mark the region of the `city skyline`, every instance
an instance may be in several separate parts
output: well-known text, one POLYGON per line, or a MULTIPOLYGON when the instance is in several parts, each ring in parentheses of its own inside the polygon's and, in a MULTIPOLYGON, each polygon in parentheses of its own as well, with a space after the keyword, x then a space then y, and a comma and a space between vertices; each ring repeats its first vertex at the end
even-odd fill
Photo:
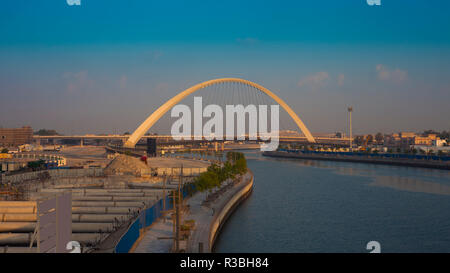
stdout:
MULTIPOLYGON (((119 258, 135 254, 153 268, 163 268, 167 271, 214 271, 279 272, 278 267, 305 268, 301 253, 450 253, 450 174, 450 34, 450 0, 321 0, 317 1, 271 0, 186 1, 124 0, 15 0, 1 2, 0 15, 0 257, 13 253, 68 253, 114 255, 119 258)), ((57 265, 51 259, 46 265, 57 265)))
POLYGON ((355 134, 404 131, 449 130, 450 79, 446 76, 450 71, 450 38, 443 34, 450 25, 450 21, 445 12, 449 4, 443 1, 434 4, 423 1, 409 1, 407 13, 403 1, 384 1, 381 7, 368 6, 364 0, 343 2, 325 1, 318 3, 265 2, 225 3, 183 2, 171 3, 183 8, 171 9, 169 4, 148 2, 123 4, 119 1, 82 1, 81 6, 69 6, 63 1, 5 3, 0 14, 0 126, 7 127, 31 126, 36 130, 41 128, 54 129, 61 133, 115 133, 132 132, 151 113, 169 98, 188 87, 200 82, 221 77, 238 77, 256 82, 272 90, 289 103, 313 133, 321 133, 347 130, 347 106, 354 106, 353 126, 355 134))

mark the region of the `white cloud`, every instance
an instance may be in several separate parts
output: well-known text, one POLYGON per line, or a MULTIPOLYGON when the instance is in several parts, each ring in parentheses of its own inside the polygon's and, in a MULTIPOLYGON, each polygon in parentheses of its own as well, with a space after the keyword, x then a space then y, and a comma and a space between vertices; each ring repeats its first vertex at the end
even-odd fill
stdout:
POLYGON ((74 93, 78 92, 83 91, 92 86, 93 82, 88 76, 88 71, 86 70, 81 70, 83 71, 75 72, 66 72, 63 74, 63 78, 66 79, 67 84, 66 87, 66 91, 69 93, 74 93))
POLYGON ((391 70, 385 66, 381 64, 376 65, 376 70, 378 73, 378 78, 383 81, 391 81, 396 83, 400 83, 405 81, 406 80, 408 76, 408 72, 406 70, 402 70, 397 68, 393 70, 391 70))
POLYGON ((164 56, 164 52, 160 50, 147 50, 149 51, 145 51, 142 56, 143 56, 144 60, 148 62, 152 62, 152 63, 157 61, 163 57, 164 56))
POLYGON ((322 71, 306 77, 299 80, 298 85, 300 87, 304 87, 306 86, 311 87, 313 88, 322 86, 328 80, 329 76, 330 75, 326 72, 322 71))

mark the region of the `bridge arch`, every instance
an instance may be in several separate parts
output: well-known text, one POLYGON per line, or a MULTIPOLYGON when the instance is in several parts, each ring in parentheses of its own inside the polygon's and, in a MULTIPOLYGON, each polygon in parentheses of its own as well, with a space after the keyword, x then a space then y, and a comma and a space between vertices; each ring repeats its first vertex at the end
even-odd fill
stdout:
POLYGON ((263 93, 267 95, 275 101, 286 111, 306 137, 308 141, 314 143, 315 139, 295 112, 280 98, 275 94, 266 88, 256 83, 246 80, 238 78, 221 78, 207 81, 197 84, 181 92, 162 105, 147 118, 133 133, 127 140, 123 147, 133 148, 141 138, 165 113, 178 103, 191 94, 199 90, 209 86, 228 82, 245 84, 255 88, 263 93))

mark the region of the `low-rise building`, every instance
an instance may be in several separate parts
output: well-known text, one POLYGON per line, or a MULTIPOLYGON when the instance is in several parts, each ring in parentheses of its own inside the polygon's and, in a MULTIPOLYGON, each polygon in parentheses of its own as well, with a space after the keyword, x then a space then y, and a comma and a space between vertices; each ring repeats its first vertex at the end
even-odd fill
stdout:
POLYGON ((443 144, 446 141, 442 142, 443 141, 439 138, 438 138, 436 134, 427 134, 425 135, 418 135, 414 137, 414 145, 434 146, 439 146, 436 144, 443 146, 443 144))
POLYGON ((10 159, 0 159, 0 172, 7 172, 16 171, 21 169, 27 167, 29 161, 30 162, 34 160, 28 159, 20 159, 12 158, 10 159))
POLYGON ((434 141, 430 138, 425 136, 418 136, 414 137, 414 145, 419 145, 430 146, 432 145, 432 141, 434 141))
POLYGON ((20 145, 26 144, 30 144, 32 142, 33 136, 33 131, 31 127, 29 126, 25 126, 21 128, 0 128, 0 147, 16 147, 20 145))
POLYGON ((432 145, 438 147, 442 147, 447 144, 446 140, 438 138, 436 138, 436 139, 432 141, 432 145))

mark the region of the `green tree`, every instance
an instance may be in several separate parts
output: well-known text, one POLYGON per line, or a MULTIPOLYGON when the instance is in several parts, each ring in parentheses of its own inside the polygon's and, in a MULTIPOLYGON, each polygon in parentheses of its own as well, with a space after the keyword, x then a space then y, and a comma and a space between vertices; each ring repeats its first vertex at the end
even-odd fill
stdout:
POLYGON ((54 130, 46 129, 41 129, 39 130, 35 132, 34 131, 34 135, 44 136, 48 136, 61 135, 54 130))
POLYGON ((433 134, 439 135, 440 133, 436 131, 429 129, 431 130, 425 130, 423 133, 424 135, 433 134))
POLYGON ((236 173, 239 174, 244 174, 247 170, 247 166, 246 159, 244 158, 240 158, 236 161, 235 165, 236 173))
POLYGON ((8 149, 7 148, 3 148, 1 151, 1 153, 8 153, 8 149))
POLYGON ((201 174, 197 177, 196 184, 198 190, 202 192, 207 191, 205 190, 210 190, 220 185, 219 180, 217 174, 211 171, 208 171, 201 174))

